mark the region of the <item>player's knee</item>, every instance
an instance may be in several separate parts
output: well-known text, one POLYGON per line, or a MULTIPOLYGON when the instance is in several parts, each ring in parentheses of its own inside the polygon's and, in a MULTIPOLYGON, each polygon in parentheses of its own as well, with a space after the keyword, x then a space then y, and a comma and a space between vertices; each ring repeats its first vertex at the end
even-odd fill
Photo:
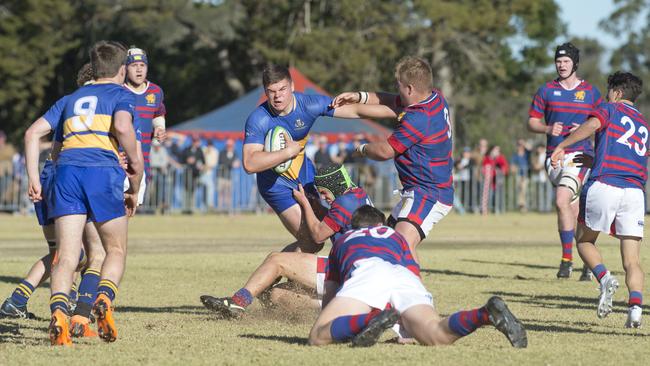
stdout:
POLYGON ((326 345, 332 342, 331 341, 331 340, 326 337, 320 336, 323 332, 322 330, 323 326, 314 326, 311 331, 309 336, 308 343, 311 346, 319 346, 326 345))
POLYGON ((57 263, 54 265, 58 267, 65 269, 69 271, 74 271, 78 265, 79 263, 79 258, 77 257, 72 256, 68 255, 60 255, 57 259, 57 263))
POLYGON ((640 263, 639 259, 637 258, 627 258, 623 260, 623 267, 626 273, 627 272, 634 271, 643 273, 640 263))
POLYGON ((105 252, 101 252, 97 253, 93 253, 93 254, 89 256, 88 261, 86 268, 96 269, 100 269, 105 259, 105 252))

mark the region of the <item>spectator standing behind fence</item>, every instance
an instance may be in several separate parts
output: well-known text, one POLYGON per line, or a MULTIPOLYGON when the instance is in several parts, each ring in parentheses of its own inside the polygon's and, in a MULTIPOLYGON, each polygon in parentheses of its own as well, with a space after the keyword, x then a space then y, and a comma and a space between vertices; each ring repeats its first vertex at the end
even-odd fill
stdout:
POLYGON ((232 170, 240 167, 240 161, 234 149, 235 143, 233 139, 228 139, 224 150, 220 152, 218 162, 219 166, 218 183, 219 207, 222 211, 226 209, 231 213, 233 208, 232 203, 232 170))
POLYGON ((498 145, 493 145, 488 151, 484 158, 482 163, 483 183, 483 187, 481 199, 481 213, 486 216, 491 205, 496 213, 502 211, 501 202, 503 184, 508 171, 508 162, 504 155, 502 154, 498 145))
POLYGON ((472 170, 474 166, 474 162, 472 158, 472 152, 469 146, 464 147, 460 158, 456 160, 455 165, 456 174, 455 175, 454 180, 457 184, 460 199, 462 204, 465 209, 470 209, 471 196, 472 170))
POLYGON ((212 140, 208 140, 207 144, 202 149, 205 161, 205 163, 199 179, 201 186, 205 187, 205 202, 209 211, 215 210, 215 187, 216 171, 219 157, 219 153, 212 140))
POLYGON ((516 147, 516 151, 513 153, 511 161, 512 171, 515 175, 515 179, 517 194, 517 206, 520 212, 527 212, 528 208, 527 202, 530 165, 530 150, 523 139, 518 139, 516 147))
POLYGON ((150 166, 152 174, 152 181, 151 187, 148 187, 148 194, 150 198, 150 202, 153 207, 161 208, 164 212, 168 207, 168 203, 166 199, 167 188, 165 183, 170 163, 170 156, 166 147, 162 146, 160 142, 155 138, 152 142, 152 147, 150 153, 150 166))
POLYGON ((205 160, 201 146, 201 140, 197 137, 192 137, 190 146, 185 149, 182 154, 182 161, 186 166, 188 171, 186 176, 185 183, 186 192, 185 207, 185 212, 192 212, 195 206, 195 194, 198 183, 199 176, 205 164, 205 160))
POLYGON ((472 211, 476 213, 480 210, 482 203, 480 198, 483 197, 484 183, 483 171, 482 167, 484 158, 488 152, 489 144, 487 139, 481 138, 475 148, 471 153, 474 168, 472 174, 473 174, 472 178, 474 182, 478 182, 477 188, 473 187, 472 194, 476 194, 477 198, 473 198, 473 204, 472 211))
POLYGON ((8 143, 6 135, 4 131, 0 130, 0 189, 4 190, 0 192, 0 206, 11 204, 13 200, 14 192, 13 165, 13 160, 16 150, 12 144, 8 143))
POLYGON ((317 169, 327 166, 332 164, 332 159, 330 155, 328 141, 327 137, 323 135, 317 141, 318 149, 314 155, 314 163, 317 169))
POLYGON ((546 147, 542 143, 536 146, 531 158, 531 174, 536 193, 536 206, 538 211, 543 212, 549 212, 552 198, 552 191, 550 187, 548 187, 548 179, 545 166, 546 156, 546 147))

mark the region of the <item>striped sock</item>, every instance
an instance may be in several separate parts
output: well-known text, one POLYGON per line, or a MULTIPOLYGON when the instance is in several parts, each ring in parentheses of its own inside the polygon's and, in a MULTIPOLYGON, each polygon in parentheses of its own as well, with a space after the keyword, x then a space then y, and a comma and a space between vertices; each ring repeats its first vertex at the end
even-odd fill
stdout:
POLYGON ((638 291, 630 291, 628 305, 629 307, 634 306, 642 306, 643 299, 642 298, 642 293, 638 291))
POLYGON ((608 273, 606 272, 608 272, 605 266, 601 263, 602 264, 599 264, 592 269, 592 272, 600 284, 601 279, 608 273))
POLYGON ((64 313, 69 314, 69 309, 68 304, 69 298, 67 294, 63 293, 55 293, 51 295, 50 300, 50 309, 53 314, 55 310, 62 310, 64 313))
POLYGON ((232 297, 233 302, 238 305, 245 308, 251 304, 253 300, 253 297, 249 290, 246 289, 246 288, 242 288, 236 292, 232 297))
POLYGON ((118 291, 117 285, 113 282, 107 279, 103 279, 98 282, 100 283, 99 284, 97 290, 97 294, 104 294, 112 301, 110 302, 114 301, 118 291))
POLYGON ((572 252, 574 236, 574 230, 568 230, 564 231, 560 230, 559 234, 562 246, 562 261, 572 261, 572 252))
POLYGON ((344 342, 349 340, 364 329, 373 318, 382 312, 378 309, 373 309, 370 313, 347 316, 342 316, 335 319, 333 321, 330 328, 330 332, 333 339, 338 342, 344 342))
POLYGON ((74 314, 89 317, 92 307, 96 299, 100 280, 100 271, 89 269, 83 273, 79 289, 79 297, 77 303, 77 307, 74 314))
POLYGON ((478 328, 484 325, 490 324, 489 315, 484 306, 480 308, 467 311, 460 311, 455 313, 450 316, 448 321, 450 329, 459 336, 463 337, 473 332, 478 328))
POLYGON ((17 286, 11 296, 13 303, 17 306, 25 306, 34 291, 35 287, 25 280, 22 280, 17 286))
POLYGON ((70 300, 76 302, 78 297, 77 286, 76 282, 73 282, 71 288, 71 290, 69 296, 70 300))

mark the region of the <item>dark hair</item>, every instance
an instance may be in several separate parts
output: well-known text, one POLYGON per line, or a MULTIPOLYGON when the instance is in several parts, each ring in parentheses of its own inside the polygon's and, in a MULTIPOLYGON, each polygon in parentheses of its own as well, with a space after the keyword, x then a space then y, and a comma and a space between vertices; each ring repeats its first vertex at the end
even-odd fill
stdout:
POLYGON ((98 41, 93 47, 90 52, 90 56, 94 79, 115 77, 118 73, 121 66, 125 65, 127 54, 127 49, 120 43, 112 41, 98 41))
POLYGON ((608 76, 607 82, 609 90, 621 91, 623 94, 622 98, 630 101, 634 103, 642 91, 643 84, 642 80, 638 77, 628 72, 622 72, 618 71, 608 76))
POLYGON ((76 82, 78 87, 85 85, 85 84, 93 79, 93 71, 92 66, 89 61, 88 63, 84 64, 79 70, 77 74, 77 78, 76 82))
POLYGON ((361 228, 374 226, 386 224, 385 223, 386 218, 383 212, 372 206, 368 205, 363 205, 354 212, 352 216, 351 225, 353 229, 357 229, 361 228))
POLYGON ((292 79, 288 68, 284 66, 268 63, 264 68, 262 74, 262 78, 264 89, 270 85, 286 79, 292 82, 292 79))

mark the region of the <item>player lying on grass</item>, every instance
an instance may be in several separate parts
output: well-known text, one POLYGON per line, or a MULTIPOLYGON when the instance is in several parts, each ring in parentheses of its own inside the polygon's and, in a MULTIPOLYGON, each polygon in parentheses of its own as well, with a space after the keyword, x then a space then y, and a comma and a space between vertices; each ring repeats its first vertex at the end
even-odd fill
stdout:
POLYGON ((318 345, 351 341, 354 346, 370 346, 376 343, 384 331, 390 328, 399 320, 406 331, 420 343, 426 345, 447 345, 485 325, 493 325, 506 336, 514 347, 522 348, 527 346, 526 331, 517 318, 511 313, 502 299, 496 296, 489 299, 485 306, 467 311, 459 311, 446 318, 441 318, 434 308, 431 294, 424 288, 419 276, 419 266, 415 261, 404 237, 391 228, 384 225, 385 217, 382 212, 371 206, 361 206, 352 216, 353 231, 348 232, 335 242, 329 256, 329 267, 326 274, 323 308, 309 335, 309 344, 318 345))
MULTIPOLYGON (((69 96, 64 96, 58 101, 41 117, 34 122, 28 129, 25 134, 26 168, 28 175, 29 196, 34 203, 35 210, 38 221, 42 227, 45 238, 48 243, 49 253, 38 260, 31 268, 27 275, 15 289, 11 297, 7 298, 0 309, 0 316, 18 318, 34 317, 27 310, 27 303, 34 290, 49 277, 53 259, 56 251, 54 221, 48 217, 48 194, 54 175, 54 162, 48 157, 39 178, 38 170, 39 141, 56 129, 60 122, 63 106, 69 96)), ((75 310, 72 320, 73 336, 93 336, 97 335, 88 327, 89 321, 88 314, 84 315, 86 311, 90 311, 96 295, 99 273, 105 254, 101 242, 94 225, 89 223, 85 226, 82 240, 84 248, 82 251, 77 269, 84 270, 78 293, 78 301, 75 287, 71 290, 70 299, 70 308, 75 310)), ((79 70, 76 84, 80 87, 92 80, 92 70, 89 63, 79 70)), ((56 155, 60 146, 56 145, 52 150, 52 154, 56 155)))
POLYGON ((578 251, 584 262, 590 267, 600 284, 600 297, 596 315, 601 318, 606 317, 612 310, 612 299, 619 284, 617 279, 607 271, 600 253, 595 244, 600 232, 609 233, 619 239, 623 264, 626 274, 626 284, 629 290, 628 317, 625 326, 639 328, 641 324, 644 274, 640 264, 640 245, 644 234, 645 188, 647 177, 649 127, 642 114, 633 106, 642 89, 642 80, 630 73, 616 72, 608 77, 608 103, 602 103, 591 112, 588 120, 557 146, 551 157, 554 166, 560 166, 565 158, 565 149, 573 144, 587 139, 594 134, 596 143, 594 160, 590 176, 581 193, 580 200, 578 251))
MULTIPOLYGON (((314 254, 290 252, 274 252, 267 257, 260 267, 258 267, 243 287, 230 297, 218 298, 208 295, 204 295, 200 298, 205 307, 229 318, 242 316, 247 306, 251 304, 254 298, 259 296, 273 285, 279 277, 284 277, 299 284, 308 289, 315 290, 318 296, 322 296, 324 277, 327 266, 327 257, 319 257, 314 254)), ((294 193, 295 199, 302 207, 311 237, 318 243, 342 234, 350 229, 352 214, 357 208, 371 203, 365 191, 353 184, 344 166, 335 164, 320 169, 314 179, 315 186, 323 199, 331 205, 323 221, 318 220, 301 185, 294 193)), ((270 299, 276 299, 289 295, 295 299, 294 294, 280 288, 271 290, 270 299), (279 291, 282 295, 272 293, 279 291)))

